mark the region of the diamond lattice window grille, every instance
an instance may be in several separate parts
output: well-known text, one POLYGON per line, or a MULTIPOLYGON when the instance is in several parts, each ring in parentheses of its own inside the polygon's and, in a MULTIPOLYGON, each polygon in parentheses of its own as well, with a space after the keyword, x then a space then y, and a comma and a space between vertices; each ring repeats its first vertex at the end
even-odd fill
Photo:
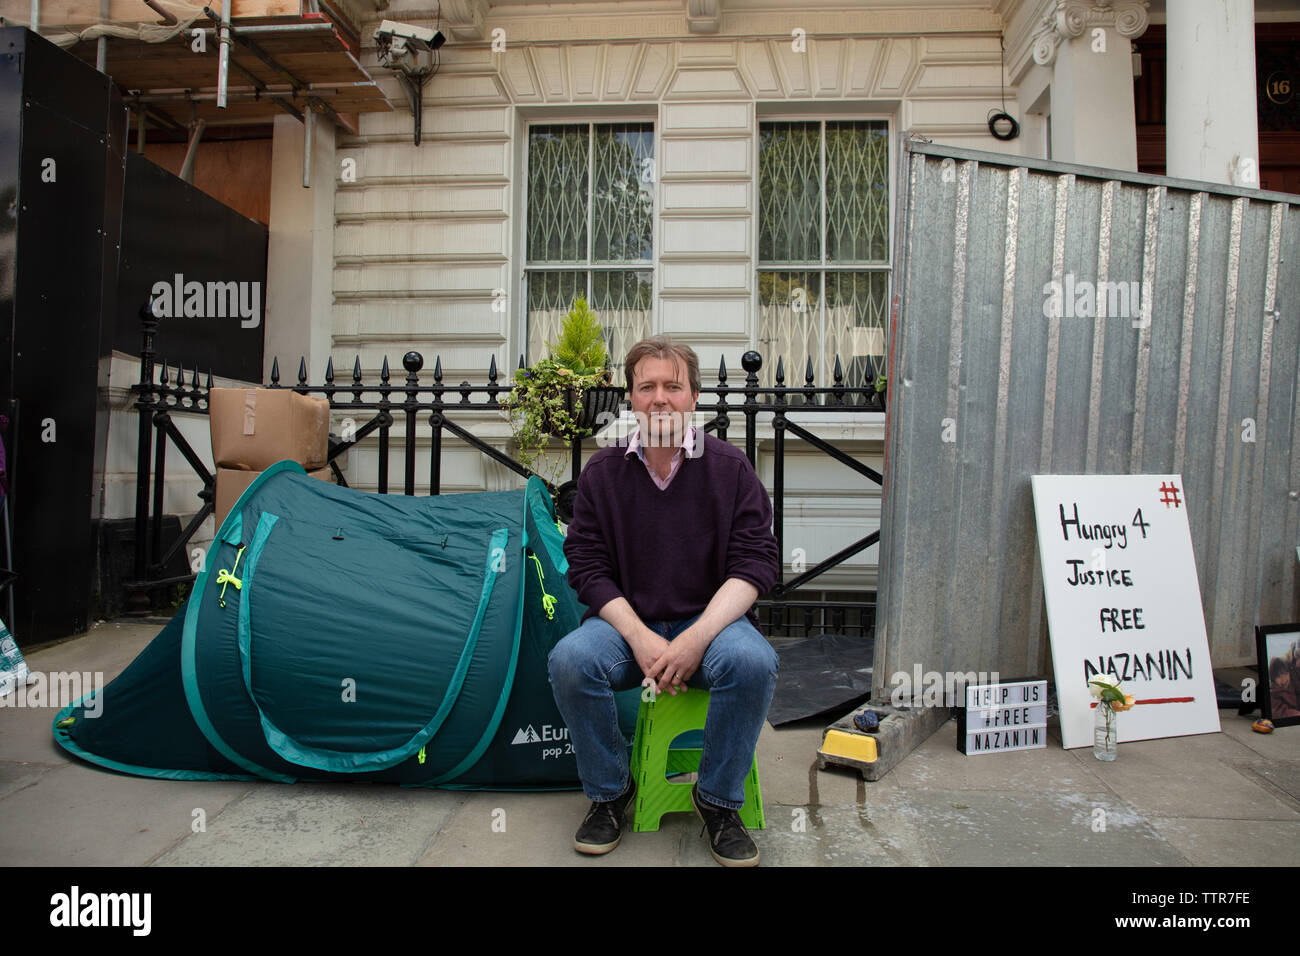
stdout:
POLYGON ((585 126, 534 126, 529 129, 527 259, 531 263, 563 263, 586 262, 588 254, 588 213, 589 135, 585 126))
POLYGON ((653 129, 648 123, 595 127, 593 161, 593 257, 597 263, 648 263, 652 256, 653 218, 653 129))
POLYGON ((545 357, 547 344, 558 336, 564 317, 576 296, 585 296, 603 326, 617 382, 623 356, 633 343, 651 334, 653 295, 653 185, 655 177, 653 124, 644 123, 532 126, 529 131, 526 290, 526 362, 545 357))
POLYGON ((526 361, 533 362, 548 356, 547 343, 553 341, 558 337, 564 316, 568 311, 575 297, 587 295, 587 276, 586 272, 566 271, 534 271, 527 275, 527 342, 526 361))
POLYGON ((888 122, 884 121, 783 121, 760 124, 759 351, 764 357, 764 385, 775 384, 776 359, 783 358, 786 385, 801 386, 810 358, 817 386, 830 386, 837 354, 847 387, 868 388, 885 368, 889 262, 888 122))
POLYGON ((828 122, 826 130, 826 250, 828 262, 859 263, 886 263, 888 258, 888 131, 885 122, 828 122))
POLYGON ((836 355, 840 357, 845 386, 852 388, 873 387, 876 376, 885 371, 885 336, 888 295, 888 274, 882 271, 864 272, 826 272, 824 347, 822 351, 823 366, 827 371, 827 385, 833 384, 832 377, 836 355))
MULTIPOLYGON (((807 357, 819 355, 821 334, 820 316, 822 292, 822 275, 818 272, 760 272, 758 278, 759 300, 759 352, 763 359, 762 373, 766 378, 765 384, 774 386, 778 359, 783 366, 784 384, 789 387, 804 386, 807 357)), ((814 376, 818 364, 814 358, 814 376)))
POLYGON ((634 343, 652 335, 653 273, 648 270, 633 271, 597 271, 592 274, 592 306, 600 316, 605 331, 611 366, 615 373, 615 385, 620 383, 624 357, 634 343))
POLYGON ((821 262, 820 237, 820 125, 815 122, 761 123, 759 172, 760 188, 760 239, 759 256, 761 262, 821 262))

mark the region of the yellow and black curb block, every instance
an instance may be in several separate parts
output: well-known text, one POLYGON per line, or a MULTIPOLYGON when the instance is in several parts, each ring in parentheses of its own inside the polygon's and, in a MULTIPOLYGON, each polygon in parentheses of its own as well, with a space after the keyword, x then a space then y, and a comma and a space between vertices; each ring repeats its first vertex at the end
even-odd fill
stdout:
POLYGON ((856 770, 868 781, 879 780, 950 718, 951 710, 949 706, 927 707, 898 707, 873 700, 850 712, 827 728, 817 755, 818 770, 824 770, 831 766, 841 766, 856 770), (879 717, 879 725, 872 731, 863 731, 854 717, 871 710, 879 717))

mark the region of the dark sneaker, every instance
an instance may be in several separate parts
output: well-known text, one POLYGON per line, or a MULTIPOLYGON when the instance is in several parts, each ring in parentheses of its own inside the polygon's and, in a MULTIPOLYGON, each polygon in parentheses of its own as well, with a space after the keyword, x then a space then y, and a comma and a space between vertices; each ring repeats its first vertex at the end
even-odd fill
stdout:
POLYGON ((757 865, 759 861, 759 851, 745 829, 737 811, 713 806, 698 795, 697 786, 693 785, 690 793, 692 804, 708 832, 711 853, 717 862, 727 867, 745 867, 757 865))
POLYGON ((622 795, 612 801, 600 802, 594 801, 574 839, 574 847, 578 852, 591 855, 598 855, 608 853, 618 846, 621 839, 622 824, 627 808, 635 799, 636 789, 635 780, 630 780, 627 788, 622 795))

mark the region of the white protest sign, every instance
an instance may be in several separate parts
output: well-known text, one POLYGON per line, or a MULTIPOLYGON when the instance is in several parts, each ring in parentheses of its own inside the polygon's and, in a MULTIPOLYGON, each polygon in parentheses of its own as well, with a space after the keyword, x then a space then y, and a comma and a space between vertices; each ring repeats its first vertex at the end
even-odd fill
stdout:
POLYGON ((1137 698, 1135 706, 1117 716, 1119 742, 1220 731, 1211 664, 1181 475, 1035 475, 1032 484, 1063 744, 1067 750, 1093 743, 1094 702, 1086 682, 1099 673, 1117 678, 1124 692, 1137 698))

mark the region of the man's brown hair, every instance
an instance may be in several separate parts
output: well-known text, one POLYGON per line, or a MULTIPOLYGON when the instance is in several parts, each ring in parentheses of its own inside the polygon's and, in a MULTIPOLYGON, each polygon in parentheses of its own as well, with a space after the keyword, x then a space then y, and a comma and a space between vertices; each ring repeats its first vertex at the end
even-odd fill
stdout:
POLYGON ((690 346, 673 342, 670 336, 660 334, 644 339, 632 346, 624 359, 624 369, 629 393, 633 388, 633 376, 636 366, 645 358, 671 359, 676 365, 679 361, 686 365, 690 390, 696 394, 700 393, 701 387, 698 356, 690 346))

